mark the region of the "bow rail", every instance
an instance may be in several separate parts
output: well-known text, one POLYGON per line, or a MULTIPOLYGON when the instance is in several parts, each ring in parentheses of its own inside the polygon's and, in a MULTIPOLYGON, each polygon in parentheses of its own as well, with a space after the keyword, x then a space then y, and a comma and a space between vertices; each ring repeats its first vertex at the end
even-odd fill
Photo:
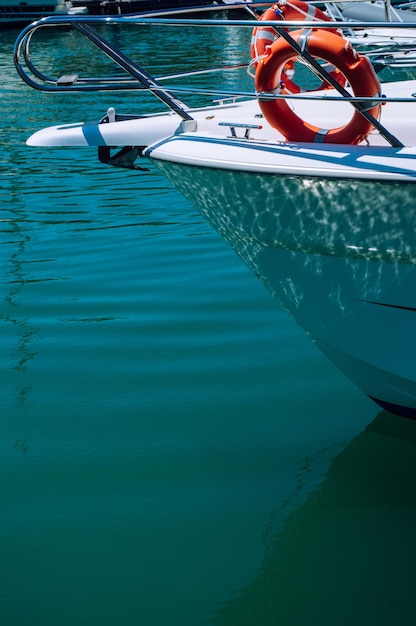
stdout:
MULTIPOLYGON (((172 84, 173 81, 209 73, 227 72, 250 68, 253 62, 239 63, 153 76, 127 54, 122 51, 102 33, 113 27, 125 26, 138 28, 154 26, 165 27, 243 28, 252 30, 259 23, 256 11, 271 5, 267 3, 222 5, 139 14, 131 16, 53 16, 42 19, 25 28, 17 38, 14 50, 14 61, 19 76, 32 88, 46 92, 147 90, 186 121, 193 119, 186 104, 179 98, 185 95, 210 96, 218 100, 242 98, 257 98, 260 94, 244 89, 203 89, 193 86, 172 84), (58 29, 63 37, 73 30, 81 35, 97 50, 113 62, 117 73, 100 76, 84 76, 76 70, 51 76, 42 69, 42 58, 34 62, 31 47, 38 36, 51 33, 58 29), (230 10, 244 12, 242 19, 229 19, 230 10), (189 16, 202 11, 204 18, 196 18, 189 16), (227 11, 227 19, 217 16, 227 11)), ((298 55, 317 77, 330 84, 343 100, 348 102, 370 121, 393 147, 403 145, 377 120, 367 110, 377 102, 387 102, 383 95, 368 98, 351 96, 347 90, 339 85, 325 68, 321 65, 291 37, 289 29, 321 28, 362 33, 366 29, 385 31, 390 28, 397 30, 413 29, 416 34, 416 23, 371 22, 319 21, 318 20, 262 21, 262 26, 274 28, 294 49, 298 55)), ((416 63, 416 36, 398 45, 392 40, 372 43, 367 52, 373 63, 381 67, 395 63, 416 63)), ((262 93, 260 98, 285 99, 309 98, 314 99, 329 99, 326 95, 303 93, 298 94, 262 93)), ((389 98, 390 101, 415 103, 415 93, 408 98, 389 98)))

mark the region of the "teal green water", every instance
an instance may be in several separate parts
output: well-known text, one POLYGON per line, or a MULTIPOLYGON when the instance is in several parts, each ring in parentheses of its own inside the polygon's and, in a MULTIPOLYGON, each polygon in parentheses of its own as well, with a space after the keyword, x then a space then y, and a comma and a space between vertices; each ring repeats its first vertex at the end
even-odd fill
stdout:
MULTIPOLYGON (((329 363, 218 236, 155 169, 140 174, 101 166, 92 150, 30 149, 24 143, 29 133, 48 124, 101 117, 113 103, 131 113, 137 96, 116 95, 54 96, 32 91, 17 78, 11 58, 16 31, 0 34, 1 111, 0 140, 0 372, 1 416, 0 615, 3 625, 82 626, 196 626, 200 624, 301 626, 363 623, 414 625, 416 609, 413 589, 415 553, 415 424, 381 411, 329 363)), ((220 39, 211 43, 213 56, 224 47, 220 39)), ((201 55, 200 41, 188 42, 201 55)), ((47 43, 41 52, 48 58, 47 43)))

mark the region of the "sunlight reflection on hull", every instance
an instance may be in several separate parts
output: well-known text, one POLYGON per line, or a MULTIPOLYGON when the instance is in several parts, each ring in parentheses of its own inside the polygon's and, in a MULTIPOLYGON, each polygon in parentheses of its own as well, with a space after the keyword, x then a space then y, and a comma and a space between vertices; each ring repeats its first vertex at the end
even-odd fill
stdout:
POLYGON ((415 185, 352 180, 332 180, 255 174, 178 165, 161 161, 158 165, 190 202, 194 204, 330 359, 369 396, 393 410, 413 415, 416 411, 416 399, 414 375, 414 357, 416 346, 412 346, 416 295, 413 288, 415 279, 416 237, 414 226, 416 189, 415 185))

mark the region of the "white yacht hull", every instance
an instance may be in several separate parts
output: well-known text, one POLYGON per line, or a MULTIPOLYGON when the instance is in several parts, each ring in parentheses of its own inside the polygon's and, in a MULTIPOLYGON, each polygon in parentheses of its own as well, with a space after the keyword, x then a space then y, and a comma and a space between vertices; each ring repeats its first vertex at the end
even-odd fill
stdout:
MULTIPOLYGON (((370 397, 390 411, 416 418, 416 289, 416 235, 414 227, 416 214, 416 189, 414 185, 377 180, 333 179, 320 176, 291 176, 268 172, 240 171, 224 168, 184 164, 162 154, 163 146, 149 150, 150 156, 169 179, 206 218, 331 360, 370 397)), ((173 152, 172 142, 167 142, 173 152)))
MULTIPOLYGON (((61 125, 41 130, 28 140, 29 145, 140 146, 190 202, 196 206, 331 360, 369 396, 391 411, 416 417, 416 317, 416 229, 416 140, 412 136, 416 131, 403 114, 400 102, 392 102, 383 108, 382 119, 400 137, 411 137, 411 147, 392 148, 378 132, 372 133, 367 146, 287 143, 259 114, 258 103, 254 100, 189 111, 194 119, 186 123, 175 113, 151 115, 120 121, 61 125)), ((302 114, 312 111, 330 124, 339 117, 347 103, 327 107, 322 101, 298 100, 293 105, 302 114)), ((416 82, 409 81, 382 86, 391 95, 408 95, 416 91, 416 82)))

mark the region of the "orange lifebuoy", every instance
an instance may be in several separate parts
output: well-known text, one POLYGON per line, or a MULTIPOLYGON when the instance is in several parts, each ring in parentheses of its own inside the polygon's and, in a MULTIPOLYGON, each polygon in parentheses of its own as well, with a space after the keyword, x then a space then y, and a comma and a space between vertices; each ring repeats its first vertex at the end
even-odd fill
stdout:
MULTIPOLYGON (((279 0, 261 15, 260 21, 289 20, 305 20, 332 21, 331 18, 318 8, 311 4, 297 0, 279 0)), ((271 27, 257 27, 253 29, 251 44, 251 55, 254 60, 254 66, 257 66, 258 58, 264 55, 267 49, 276 39, 278 35, 275 29, 271 27)), ((293 80, 294 73, 295 73, 293 61, 288 63, 283 72, 281 89, 283 93, 299 93, 303 91, 293 80)), ((345 81, 339 71, 333 68, 329 72, 334 79, 341 84, 345 85, 345 81)), ((330 88, 327 82, 323 82, 315 90, 330 88)), ((335 30, 331 32, 339 33, 335 30)))
MULTIPOLYGON (((265 57, 259 60, 255 77, 255 86, 259 96, 259 106, 267 121, 289 141, 349 144, 356 144, 363 140, 373 129, 373 125, 355 109, 350 121, 342 127, 331 129, 322 129, 302 120, 292 109, 284 99, 261 99, 261 93, 275 92, 281 80, 282 70, 285 64, 296 56, 296 52, 285 39, 279 38, 268 49, 265 57)), ((347 41, 338 35, 323 29, 308 29, 291 32, 293 39, 314 57, 331 63, 344 75, 356 97, 381 97, 381 88, 375 72, 367 58, 358 54, 347 41)), ((367 110, 377 120, 382 106, 378 103, 367 110)))
MULTIPOLYGON (((260 21, 289 20, 295 20, 302 21, 306 20, 331 21, 331 19, 316 6, 300 0, 279 0, 266 10, 260 17, 260 21)), ((274 28, 267 26, 254 27, 252 34, 251 47, 251 55, 253 59, 256 59, 264 54, 267 47, 273 43, 277 37, 277 33, 274 28)))

